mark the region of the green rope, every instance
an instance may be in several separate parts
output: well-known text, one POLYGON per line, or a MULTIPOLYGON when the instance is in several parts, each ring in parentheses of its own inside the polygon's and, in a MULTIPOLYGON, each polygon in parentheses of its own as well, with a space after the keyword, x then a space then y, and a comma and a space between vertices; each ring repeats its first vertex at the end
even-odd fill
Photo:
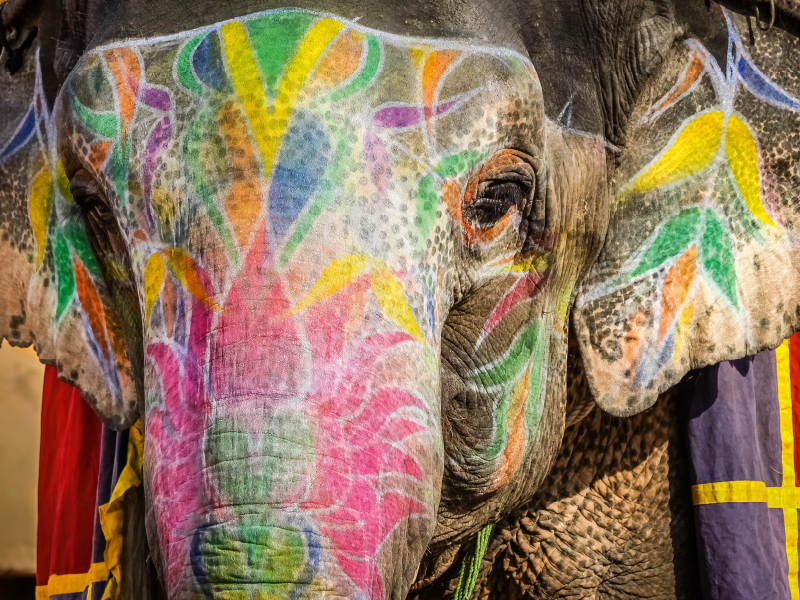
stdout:
POLYGON ((454 600, 469 600, 474 590, 477 580, 481 563, 486 550, 493 525, 489 524, 479 532, 473 548, 467 553, 462 562, 456 591, 454 596, 454 600))

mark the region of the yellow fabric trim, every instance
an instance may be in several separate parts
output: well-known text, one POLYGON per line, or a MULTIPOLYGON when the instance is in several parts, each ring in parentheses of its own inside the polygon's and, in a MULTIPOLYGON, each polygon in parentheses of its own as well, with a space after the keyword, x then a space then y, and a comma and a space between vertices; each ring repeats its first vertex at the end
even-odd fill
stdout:
POLYGON ((800 595, 798 591, 798 521, 796 508, 792 508, 783 510, 784 518, 785 537, 787 558, 789 566, 789 571, 788 575, 790 594, 792 600, 797 600, 800 595))
POLYGON ((124 523, 123 500, 127 491, 140 485, 142 480, 143 437, 141 420, 138 420, 129 430, 128 454, 126 464, 113 491, 109 502, 99 507, 99 519, 106 542, 106 546, 104 554, 105 565, 110 573, 111 577, 101 600, 118 600, 120 592, 121 570, 121 561, 123 542, 123 527, 124 523))
POLYGON ((763 481, 731 481, 701 484, 692 486, 692 501, 695 506, 701 505, 725 503, 741 503, 746 502, 765 503, 768 507, 774 509, 800 509, 800 488, 790 487, 767 487, 763 481))
MULTIPOLYGON (((782 464, 782 489, 795 490, 794 440, 793 435, 789 340, 787 339, 775 350, 779 409, 780 417, 782 464)), ((798 538, 797 503, 784 507, 784 520, 785 538, 788 567, 788 578, 791 600, 800 600, 800 591, 798 587, 798 571, 800 567, 798 553, 798 538)))
POLYGON ((93 563, 88 573, 61 575, 50 575, 47 585, 36 587, 36 600, 49 600, 50 597, 56 595, 82 592, 88 588, 87 599, 91 600, 91 584, 96 582, 108 580, 109 573, 104 562, 99 563, 93 563))

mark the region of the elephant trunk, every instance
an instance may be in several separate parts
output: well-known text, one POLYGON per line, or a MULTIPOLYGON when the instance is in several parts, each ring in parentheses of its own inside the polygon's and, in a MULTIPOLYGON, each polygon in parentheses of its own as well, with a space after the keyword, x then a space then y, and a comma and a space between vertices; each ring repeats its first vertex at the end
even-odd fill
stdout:
POLYGON ((192 301, 186 349, 151 342, 147 353, 163 385, 163 402, 149 410, 147 417, 146 475, 157 529, 163 571, 169 598, 354 598, 377 599, 404 596, 433 531, 441 483, 443 456, 438 409, 438 380, 427 342, 395 326, 369 298, 354 308, 354 294, 331 298, 300 313, 292 313, 278 282, 261 282, 261 289, 232 290, 222 311, 196 299, 192 301), (357 309, 358 330, 345 326, 357 309))

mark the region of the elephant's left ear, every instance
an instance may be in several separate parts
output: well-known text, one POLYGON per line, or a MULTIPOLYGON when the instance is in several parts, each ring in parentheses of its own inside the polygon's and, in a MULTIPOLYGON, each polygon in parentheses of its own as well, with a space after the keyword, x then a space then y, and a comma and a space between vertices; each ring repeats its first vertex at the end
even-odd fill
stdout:
POLYGON ((37 37, 21 68, 11 74, 0 64, 0 95, 2 108, 0 122, 0 344, 5 338, 11 345, 25 347, 33 345, 41 361, 56 366, 59 378, 76 386, 107 425, 116 429, 128 428, 139 416, 139 395, 134 369, 140 363, 128 324, 138 322, 138 301, 121 306, 108 282, 111 262, 101 264, 93 252, 84 221, 71 193, 71 186, 56 150, 57 117, 49 110, 39 59, 42 39, 37 37))
POLYGON ((632 116, 629 143, 617 172, 607 240, 595 266, 583 283, 574 308, 575 326, 589 383, 600 406, 614 415, 629 415, 648 408, 661 392, 676 384, 688 370, 773 348, 800 327, 800 81, 793 75, 800 60, 800 41, 777 28, 765 33, 754 29, 755 44, 750 45, 746 21, 737 15, 719 14, 730 35, 730 51, 723 69, 697 39, 689 39, 672 49, 659 72, 647 86, 632 116))

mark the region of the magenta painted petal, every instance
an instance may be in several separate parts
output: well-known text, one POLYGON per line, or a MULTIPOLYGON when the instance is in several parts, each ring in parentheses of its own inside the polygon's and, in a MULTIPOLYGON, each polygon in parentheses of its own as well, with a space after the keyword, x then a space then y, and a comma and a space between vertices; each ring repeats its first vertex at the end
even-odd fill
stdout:
POLYGON ((169 93, 163 90, 148 87, 141 89, 138 98, 141 102, 150 107, 165 112, 169 110, 171 106, 171 99, 169 93))
POLYGON ((438 104, 432 112, 436 116, 440 115, 446 112, 457 105, 459 105, 463 102, 465 98, 461 97, 457 97, 442 103, 438 104))
POLYGON ((380 525, 377 532, 377 536, 381 541, 385 539, 393 528, 401 521, 407 521, 408 517, 416 515, 425 515, 431 513, 425 505, 414 499, 394 492, 390 492, 381 496, 380 501, 380 513, 382 517, 380 521, 380 525))
POLYGON ((235 401, 244 397, 279 398, 293 397, 300 391, 306 376, 307 366, 304 361, 302 345, 298 335, 294 317, 284 317, 291 307, 280 280, 267 262, 268 255, 263 221, 247 258, 225 302, 224 310, 214 331, 211 346, 210 377, 213 394, 218 401, 235 401))
POLYGON ((387 151, 380 139, 373 133, 368 131, 364 136, 364 158, 373 183, 381 194, 385 192, 390 183, 391 171, 389 164, 387 151))
POLYGON ((172 129, 169 116, 165 116, 154 127, 146 143, 142 175, 143 183, 144 199, 148 217, 151 227, 155 226, 151 203, 152 181, 155 170, 157 168, 159 159, 168 146, 172 135, 172 129))
POLYGON ((376 112, 373 118, 373 124, 378 127, 385 128, 399 128, 406 127, 417 124, 424 118, 424 114, 422 106, 411 106, 391 106, 380 109, 376 112))
POLYGON ((385 467, 382 473, 399 473, 408 475, 420 481, 423 481, 423 473, 419 465, 414 459, 401 449, 394 447, 390 447, 383 450, 383 455, 381 458, 382 463, 385 467))
POLYGON ((541 289, 539 285, 542 280, 541 273, 531 272, 522 277, 515 285, 501 300, 496 306, 484 326, 481 337, 485 338, 505 316, 509 314, 513 308, 522 302, 533 298, 541 289))

